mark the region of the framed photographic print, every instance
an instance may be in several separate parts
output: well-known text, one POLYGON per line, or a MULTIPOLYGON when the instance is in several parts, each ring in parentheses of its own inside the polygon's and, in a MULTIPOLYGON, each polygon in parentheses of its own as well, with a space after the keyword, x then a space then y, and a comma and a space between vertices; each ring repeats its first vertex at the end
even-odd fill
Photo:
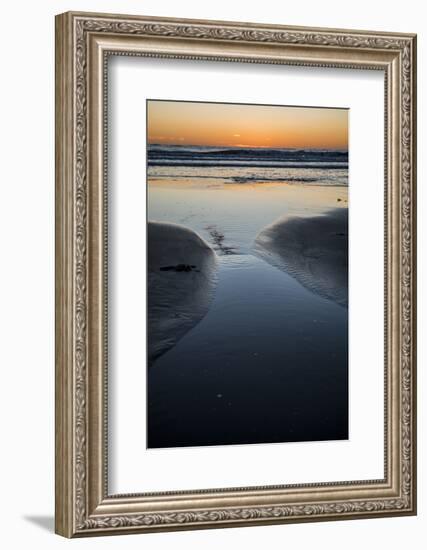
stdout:
POLYGON ((415 353, 415 185, 416 37, 409 34, 305 28, 68 12, 56 19, 56 532, 67 537, 416 514, 415 353))

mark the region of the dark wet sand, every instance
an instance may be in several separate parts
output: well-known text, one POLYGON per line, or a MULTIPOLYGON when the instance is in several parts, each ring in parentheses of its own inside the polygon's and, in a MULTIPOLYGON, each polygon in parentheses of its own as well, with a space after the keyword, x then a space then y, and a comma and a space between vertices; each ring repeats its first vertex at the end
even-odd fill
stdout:
POLYGON ((149 222, 148 227, 148 360, 149 364, 175 345, 182 337, 202 319, 207 312, 214 293, 216 282, 216 255, 210 246, 195 232, 177 224, 149 222))
POLYGON ((342 306, 348 307, 348 208, 337 208, 323 214, 311 217, 287 217, 276 222, 262 230, 254 240, 254 253, 271 264, 287 272, 301 284, 309 290, 342 306))

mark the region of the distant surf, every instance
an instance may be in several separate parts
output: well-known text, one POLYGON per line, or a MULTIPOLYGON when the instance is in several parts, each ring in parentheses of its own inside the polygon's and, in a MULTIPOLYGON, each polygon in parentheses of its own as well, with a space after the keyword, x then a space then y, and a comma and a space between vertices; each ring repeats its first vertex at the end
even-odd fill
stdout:
POLYGON ((341 186, 348 186, 348 154, 347 150, 272 148, 230 147, 232 148, 177 145, 151 144, 148 148, 147 157, 148 173, 149 177, 162 178, 206 178, 223 179, 225 183, 238 183, 243 184, 275 182, 341 186))
POLYGON ((148 149, 148 165, 170 165, 203 166, 215 165, 234 166, 266 166, 303 167, 348 168, 348 152, 340 150, 303 149, 283 148, 266 148, 234 147, 230 148, 218 147, 186 146, 151 144, 148 149))

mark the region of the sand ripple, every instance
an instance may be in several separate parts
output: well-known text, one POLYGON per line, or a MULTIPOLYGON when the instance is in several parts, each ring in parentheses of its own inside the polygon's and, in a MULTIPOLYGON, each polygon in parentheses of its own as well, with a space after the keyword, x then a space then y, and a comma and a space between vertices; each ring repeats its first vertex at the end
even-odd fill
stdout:
POLYGON ((172 347, 192 328, 204 317, 208 310, 216 285, 216 255, 209 245, 196 233, 189 229, 179 225, 153 222, 149 222, 148 227, 148 358, 149 364, 172 347))
POLYGON ((331 300, 343 306, 348 308, 348 209, 340 208, 312 217, 289 217, 282 219, 263 229, 256 237, 253 248, 255 253, 269 263, 287 272, 305 287, 311 291, 323 297, 331 300))

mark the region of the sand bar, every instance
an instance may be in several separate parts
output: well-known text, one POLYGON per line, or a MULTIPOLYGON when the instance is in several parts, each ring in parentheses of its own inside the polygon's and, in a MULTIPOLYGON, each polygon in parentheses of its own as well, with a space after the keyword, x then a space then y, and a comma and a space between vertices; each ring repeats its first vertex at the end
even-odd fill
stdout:
POLYGON ((149 364, 172 347, 206 315, 213 296, 216 284, 216 256, 214 251, 198 234, 187 228, 176 224, 149 222, 148 227, 148 358, 149 364))
POLYGON ((348 208, 337 208, 320 215, 309 217, 288 217, 280 219, 262 230, 256 237, 253 249, 256 254, 271 264, 287 272, 309 290, 342 306, 348 307, 348 208))

